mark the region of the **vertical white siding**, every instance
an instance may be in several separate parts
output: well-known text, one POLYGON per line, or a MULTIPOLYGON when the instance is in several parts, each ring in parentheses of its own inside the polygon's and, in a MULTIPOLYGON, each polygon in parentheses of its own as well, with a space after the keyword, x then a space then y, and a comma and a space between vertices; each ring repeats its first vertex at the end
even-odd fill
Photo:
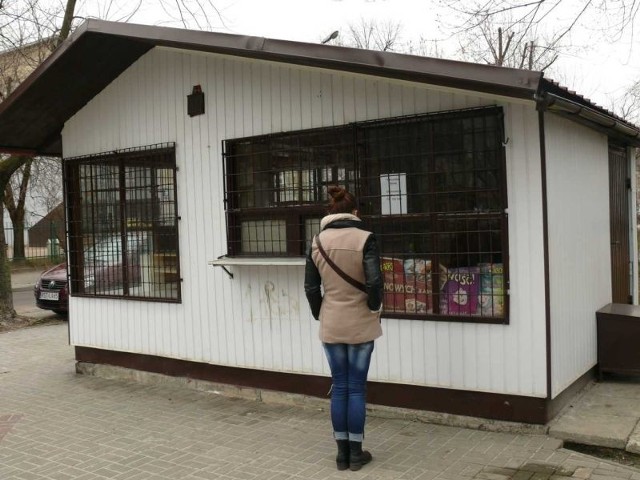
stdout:
POLYGON ((536 113, 533 104, 508 102, 501 99, 398 81, 252 60, 155 48, 135 63, 67 123, 63 132, 64 150, 67 157, 170 141, 176 142, 180 242, 183 300, 180 305, 99 299, 71 298, 71 342, 75 344, 235 366, 301 373, 329 374, 317 335, 317 323, 311 318, 303 291, 303 267, 235 267, 233 280, 222 269, 210 267, 207 262, 226 253, 221 140, 274 132, 336 125, 362 120, 476 106, 500 104, 504 107, 508 182, 511 290, 509 326, 383 319, 384 336, 378 341, 370 374, 372 380, 538 396, 546 396, 545 342, 540 163, 536 113), (201 84, 206 98, 206 115, 190 118, 186 113, 186 97, 194 84, 201 84))
POLYGON ((549 236, 549 258, 552 366, 552 396, 556 395, 596 364, 597 356, 595 311, 611 301, 610 229, 609 222, 608 146, 606 136, 553 115, 545 115, 545 130, 547 149, 547 185, 549 236))

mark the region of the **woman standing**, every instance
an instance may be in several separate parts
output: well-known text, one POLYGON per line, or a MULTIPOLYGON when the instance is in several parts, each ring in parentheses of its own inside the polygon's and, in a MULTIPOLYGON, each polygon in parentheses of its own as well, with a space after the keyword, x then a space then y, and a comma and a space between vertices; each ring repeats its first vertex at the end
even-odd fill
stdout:
POLYGON ((372 460, 371 453, 362 450, 366 412, 366 382, 375 339, 382 335, 379 317, 382 306, 383 285, 380 268, 379 250, 374 234, 365 230, 357 214, 357 205, 354 196, 341 187, 331 185, 327 190, 331 198, 328 215, 321 220, 321 232, 314 239, 307 255, 305 275, 305 292, 314 318, 320 321, 320 336, 332 374, 331 418, 334 434, 338 447, 336 461, 338 470, 350 469, 356 471, 372 460), (324 291, 324 297, 321 290, 321 283, 324 291))

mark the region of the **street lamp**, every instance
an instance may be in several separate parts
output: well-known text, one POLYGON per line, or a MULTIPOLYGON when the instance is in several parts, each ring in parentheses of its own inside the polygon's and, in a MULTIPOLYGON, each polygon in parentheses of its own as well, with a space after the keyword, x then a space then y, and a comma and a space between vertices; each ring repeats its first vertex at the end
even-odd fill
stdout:
POLYGON ((322 39, 321 44, 325 44, 332 40, 333 40, 338 37, 339 33, 339 31, 334 31, 327 37, 323 40, 322 39))

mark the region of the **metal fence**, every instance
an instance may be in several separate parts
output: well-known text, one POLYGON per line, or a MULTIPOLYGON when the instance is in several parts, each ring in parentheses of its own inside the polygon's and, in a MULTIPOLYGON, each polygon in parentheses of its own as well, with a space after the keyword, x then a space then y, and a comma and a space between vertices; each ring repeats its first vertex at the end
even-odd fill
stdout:
MULTIPOLYGON (((56 222, 41 222, 35 226, 27 226, 24 230, 24 260, 30 261, 37 260, 52 262, 63 261, 65 254, 64 249, 60 242, 59 237, 60 225, 56 222)), ((10 260, 18 260, 15 258, 15 236, 14 228, 5 224, 4 230, 7 258, 10 260)))

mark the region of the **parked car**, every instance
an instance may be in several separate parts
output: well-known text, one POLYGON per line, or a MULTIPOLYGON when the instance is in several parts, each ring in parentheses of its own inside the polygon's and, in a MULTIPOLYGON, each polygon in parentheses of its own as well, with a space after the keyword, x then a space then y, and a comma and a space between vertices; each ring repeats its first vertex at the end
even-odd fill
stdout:
MULTIPOLYGON (((105 292, 119 287, 124 283, 125 273, 122 256, 122 245, 120 236, 111 236, 101 241, 94 246, 87 249, 84 254, 84 287, 86 292, 105 292)), ((130 235, 128 239, 127 252, 127 279, 130 285, 140 283, 141 276, 140 255, 147 251, 146 236, 138 236, 130 235)))
MULTIPOLYGON (((121 245, 121 236, 109 236, 84 252, 84 288, 87 293, 108 293, 123 286, 125 268, 122 262, 121 245)), ((69 295, 67 269, 66 263, 62 263, 44 272, 34 286, 34 292, 36 303, 39 308, 51 310, 59 314, 68 314, 68 299, 69 295)), ((126 268, 129 285, 139 283, 141 278, 140 254, 147 251, 147 236, 130 235, 128 239, 128 263, 126 268)))
POLYGON ((55 266, 42 274, 34 286, 34 293, 37 306, 42 309, 51 310, 60 315, 68 315, 68 284, 66 264, 63 263, 55 266))

